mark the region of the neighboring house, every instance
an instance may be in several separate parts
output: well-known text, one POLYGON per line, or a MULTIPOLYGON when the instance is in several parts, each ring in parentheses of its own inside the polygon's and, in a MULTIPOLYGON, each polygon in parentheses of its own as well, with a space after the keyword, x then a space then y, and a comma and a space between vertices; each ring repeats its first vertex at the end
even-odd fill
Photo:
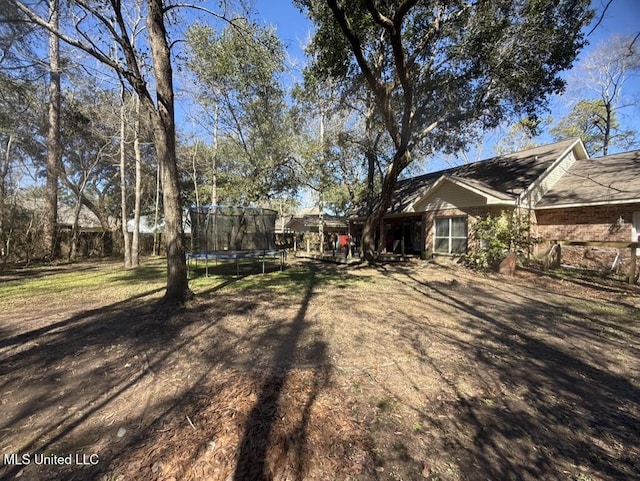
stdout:
MULTIPOLYGON (((290 231, 300 233, 318 233, 321 219, 320 210, 316 207, 311 207, 302 210, 292 216, 284 227, 290 231)), ((346 233, 348 229, 348 222, 342 218, 324 213, 322 217, 323 227, 324 234, 333 233, 346 233)))
POLYGON ((335 241, 342 235, 348 234, 349 225, 348 221, 343 218, 322 213, 317 207, 310 207, 302 210, 293 215, 287 223, 285 227, 288 231, 294 233, 293 242, 293 250, 297 252, 300 247, 308 252, 315 251, 325 252, 333 249, 337 245, 335 241), (321 222, 323 235, 319 235, 321 222))
MULTIPOLYGON (((100 220, 88 207, 82 205, 79 213, 78 222, 78 228, 80 232, 105 232, 114 230, 117 228, 115 219, 111 217, 108 218, 108 229, 105 229, 100 220)), ((71 231, 73 227, 75 219, 75 207, 64 203, 58 202, 58 228, 62 231, 71 231)))
MULTIPOLYGON (((546 240, 606 241, 635 242, 640 231, 640 152, 629 152, 590 160, 581 139, 572 139, 416 177, 399 182, 381 228, 387 251, 411 253, 461 254, 467 251, 470 241, 470 227, 476 218, 506 210, 518 210, 529 214, 533 223, 533 234, 546 240)), ((351 218, 354 233, 364 218, 351 218)))
MULTIPOLYGON (((110 217, 106 220, 107 226, 103 224, 96 214, 84 205, 82 205, 79 214, 76 227, 77 241, 75 255, 80 255, 84 257, 104 256, 113 255, 114 239, 117 228, 116 218, 110 217)), ((60 247, 63 256, 71 255, 73 239, 73 230, 75 222, 76 207, 58 202, 58 223, 60 247)))
POLYGON ((280 235, 291 234, 292 232, 287 226, 287 225, 294 215, 290 214, 285 214, 283 215, 279 215, 276 219, 275 227, 275 231, 276 235, 280 235))

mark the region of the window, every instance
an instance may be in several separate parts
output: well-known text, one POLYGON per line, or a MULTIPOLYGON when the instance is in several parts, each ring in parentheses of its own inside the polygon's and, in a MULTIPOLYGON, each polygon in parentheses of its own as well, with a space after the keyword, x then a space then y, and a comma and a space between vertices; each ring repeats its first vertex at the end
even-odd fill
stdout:
POLYGON ((466 217, 448 217, 444 218, 437 218, 435 221, 435 227, 434 250, 436 253, 455 254, 461 254, 466 252, 467 246, 467 221, 466 217))

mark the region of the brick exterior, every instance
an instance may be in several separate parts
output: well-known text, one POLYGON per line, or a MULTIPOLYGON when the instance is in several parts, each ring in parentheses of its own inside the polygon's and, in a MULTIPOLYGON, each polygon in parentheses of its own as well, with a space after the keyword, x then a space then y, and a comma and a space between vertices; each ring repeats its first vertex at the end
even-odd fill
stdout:
MULTIPOLYGON (((591 206, 559 209, 545 209, 534 211, 531 216, 533 235, 544 241, 562 240, 631 242, 633 213, 640 211, 640 204, 591 206), (621 215, 624 220, 623 224, 617 223, 621 215)), ((481 206, 459 209, 444 209, 428 211, 423 214, 422 223, 424 230, 425 250, 429 256, 433 250, 435 219, 441 217, 463 216, 468 218, 469 238, 469 247, 473 247, 475 242, 472 232, 472 227, 476 218, 489 214, 498 215, 505 207, 491 207, 481 206)), ((547 243, 543 241, 539 248, 546 249, 547 243)))
POLYGON ((558 209, 542 209, 535 212, 536 235, 545 240, 609 241, 620 242, 631 242, 633 212, 640 211, 640 204, 611 204, 599 206, 588 206, 558 209), (624 224, 619 224, 618 220, 622 216, 624 224))
POLYGON ((497 215, 505 207, 495 207, 480 206, 476 207, 468 207, 460 209, 445 209, 426 211, 423 215, 422 221, 425 231, 424 237, 425 241, 424 251, 430 256, 433 252, 435 229, 435 219, 443 217, 456 217, 458 216, 467 217, 468 225, 468 247, 473 246, 474 240, 472 236, 472 225, 478 217, 485 216, 489 214, 497 215))

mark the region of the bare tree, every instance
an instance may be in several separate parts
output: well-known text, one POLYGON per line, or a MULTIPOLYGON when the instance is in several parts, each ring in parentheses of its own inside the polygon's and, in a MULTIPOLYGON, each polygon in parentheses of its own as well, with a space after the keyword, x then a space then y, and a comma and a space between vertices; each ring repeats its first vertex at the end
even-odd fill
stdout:
POLYGON ((120 109, 120 125, 119 160, 120 182, 120 188, 121 226, 123 238, 124 258, 124 267, 127 269, 132 267, 131 250, 131 238, 128 232, 127 186, 126 183, 126 92, 124 82, 121 86, 120 109))
POLYGON ((640 51, 631 37, 615 35, 596 47, 585 59, 573 80, 582 97, 594 101, 590 104, 595 106, 592 113, 594 126, 600 134, 602 155, 607 155, 610 147, 615 138, 615 131, 619 126, 622 111, 627 108, 636 105, 638 101, 627 97, 624 88, 628 81, 640 74, 640 51))
POLYGON ((140 123, 141 105, 139 97, 136 97, 135 108, 134 133, 134 143, 135 169, 135 187, 134 210, 133 229, 131 249, 131 263, 132 267, 138 267, 140 263, 139 253, 140 217, 142 189, 142 155, 140 143, 141 127, 140 123))

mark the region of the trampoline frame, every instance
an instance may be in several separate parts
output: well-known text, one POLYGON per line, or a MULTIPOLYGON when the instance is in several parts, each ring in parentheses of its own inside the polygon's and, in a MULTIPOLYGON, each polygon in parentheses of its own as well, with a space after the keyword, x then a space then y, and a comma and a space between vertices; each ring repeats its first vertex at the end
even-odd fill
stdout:
POLYGON ((211 258, 216 261, 221 260, 235 260, 236 266, 236 275, 240 277, 240 259, 258 259, 262 264, 262 274, 265 274, 265 264, 267 260, 280 259, 280 271, 283 270, 284 263, 286 256, 286 250, 272 250, 233 251, 216 251, 205 253, 186 253, 187 274, 190 279, 190 261, 195 260, 195 268, 197 268, 198 260, 204 259, 205 263, 205 276, 209 277, 209 266, 208 262, 211 258))

